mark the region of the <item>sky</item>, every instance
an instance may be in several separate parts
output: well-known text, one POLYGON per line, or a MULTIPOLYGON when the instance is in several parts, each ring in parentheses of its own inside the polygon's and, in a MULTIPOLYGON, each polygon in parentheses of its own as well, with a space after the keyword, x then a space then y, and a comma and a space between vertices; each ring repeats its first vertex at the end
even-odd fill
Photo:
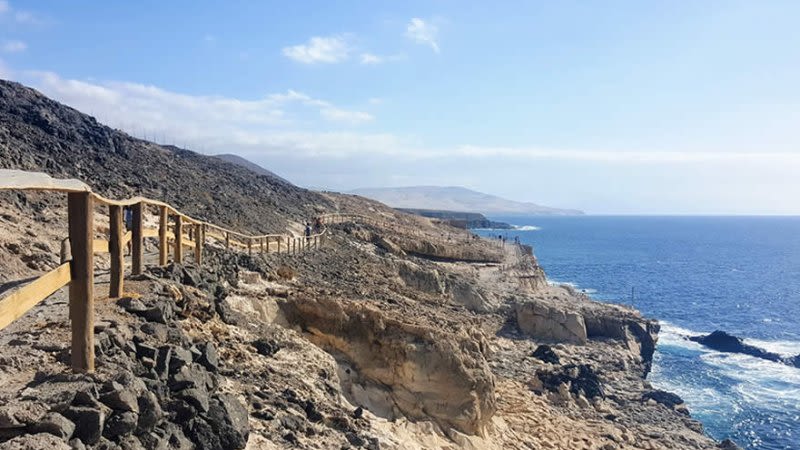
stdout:
POLYGON ((429 185, 462 186, 513 199, 601 214, 800 214, 800 1, 538 1, 472 2, 456 0, 332 2, 206 1, 126 2, 0 0, 0 78, 16 80, 131 134, 209 154, 236 153, 300 185, 344 191, 362 187, 429 185))

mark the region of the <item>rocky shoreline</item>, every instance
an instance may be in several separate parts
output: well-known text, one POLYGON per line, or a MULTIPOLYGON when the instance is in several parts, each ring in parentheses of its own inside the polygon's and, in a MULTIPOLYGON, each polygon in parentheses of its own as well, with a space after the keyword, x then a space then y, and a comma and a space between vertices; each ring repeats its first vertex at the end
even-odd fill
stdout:
MULTIPOLYGON (((187 213, 246 232, 302 232, 304 222, 315 215, 334 212, 372 217, 380 226, 352 223, 332 224, 321 248, 297 255, 247 255, 226 251, 224 243, 208 238, 202 268, 189 264, 158 267, 155 241, 145 242, 145 275, 126 279, 123 298, 108 299, 109 255, 95 255, 96 373, 79 375, 68 370, 70 327, 65 289, 61 289, 0 332, 0 450, 51 448, 127 449, 176 448, 217 449, 545 449, 714 449, 735 447, 709 439, 676 395, 654 389, 647 380, 658 335, 659 324, 626 307, 595 302, 567 287, 550 285, 530 248, 499 244, 425 217, 403 213, 358 196, 311 192, 215 158, 134 139, 16 83, 0 82, 0 167, 78 178, 103 194, 114 197, 144 195, 169 202, 187 213)), ((67 231, 64 196, 17 192, 0 194, 0 293, 4 294, 60 265, 58 250, 67 231)), ((104 238, 108 210, 96 208, 97 238, 104 238)))
POLYGON ((128 283, 129 297, 100 303, 97 333, 98 371, 91 375, 72 375, 66 370, 66 316, 50 314, 66 301, 57 294, 0 334, 2 354, 0 401, 0 449, 51 448, 432 448, 719 448, 691 417, 678 396, 652 389, 646 381, 659 325, 624 307, 596 303, 565 287, 548 285, 533 255, 513 247, 502 249, 486 241, 474 241, 466 232, 459 242, 439 242, 433 224, 423 253, 417 235, 419 219, 329 193, 340 208, 394 216, 393 230, 348 223, 333 227, 330 243, 318 252, 296 257, 281 255, 247 257, 212 245, 205 267, 171 265, 165 268, 149 267, 145 275, 128 283))

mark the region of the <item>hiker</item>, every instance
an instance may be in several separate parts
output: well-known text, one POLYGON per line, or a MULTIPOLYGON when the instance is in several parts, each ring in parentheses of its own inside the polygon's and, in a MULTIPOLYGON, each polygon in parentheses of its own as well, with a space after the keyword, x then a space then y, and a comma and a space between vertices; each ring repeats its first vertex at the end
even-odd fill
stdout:
POLYGON ((319 216, 315 218, 314 223, 315 233, 320 233, 322 230, 322 221, 320 217, 319 216))
POLYGON ((309 222, 307 222, 305 228, 305 236, 307 241, 309 241, 311 236, 311 226, 309 222))
MULTIPOLYGON (((126 231, 131 231, 133 227, 133 209, 129 206, 123 206, 123 220, 126 231)), ((132 254, 132 240, 129 240, 126 246, 127 252, 128 254, 132 254)))

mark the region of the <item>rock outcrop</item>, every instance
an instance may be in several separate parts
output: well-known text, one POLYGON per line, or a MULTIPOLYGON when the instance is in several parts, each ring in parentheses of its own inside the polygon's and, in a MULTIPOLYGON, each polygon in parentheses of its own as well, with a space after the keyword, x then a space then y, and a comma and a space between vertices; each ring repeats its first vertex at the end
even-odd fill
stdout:
POLYGON ((583 315, 577 312, 542 301, 526 301, 515 304, 516 319, 520 330, 529 335, 543 340, 579 344, 585 343, 588 337, 587 330, 583 315))
POLYGON ((298 325, 305 331, 312 342, 340 357, 358 373, 353 376, 362 394, 353 398, 392 418, 400 416, 394 410, 409 418, 420 420, 432 418, 447 428, 452 427, 466 434, 483 434, 495 409, 494 378, 483 355, 486 350, 485 338, 478 334, 466 335, 444 335, 431 328, 409 325, 387 316, 376 310, 324 299, 288 299, 280 305, 289 323, 298 325))
POLYGON ((688 337, 688 339, 720 352, 733 353, 739 353, 770 361, 783 363, 791 366, 800 368, 800 355, 792 357, 785 357, 779 354, 767 351, 758 347, 745 343, 741 338, 719 330, 717 330, 707 335, 695 336, 688 337))
MULTIPOLYGON (((660 328, 657 322, 643 318, 638 312, 621 306, 591 302, 561 294, 548 299, 541 297, 527 298, 514 304, 515 318, 519 329, 526 334, 535 338, 555 342, 565 342, 575 344, 584 344, 590 339, 602 339, 609 338, 622 341, 632 353, 640 357, 644 365, 645 374, 649 372, 657 340, 657 334, 660 328)), ((553 287, 556 292, 561 288, 553 287)))

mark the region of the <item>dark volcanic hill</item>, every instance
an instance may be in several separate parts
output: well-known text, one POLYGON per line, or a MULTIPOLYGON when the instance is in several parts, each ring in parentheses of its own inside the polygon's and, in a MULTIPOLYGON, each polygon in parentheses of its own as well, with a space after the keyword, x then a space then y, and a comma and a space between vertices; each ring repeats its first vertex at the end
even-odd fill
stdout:
POLYGON ((47 172, 54 177, 79 179, 91 185, 95 191, 113 198, 123 198, 140 195, 168 202, 187 214, 223 225, 253 232, 282 232, 288 220, 305 220, 332 204, 319 194, 297 187, 278 177, 259 174, 250 169, 220 159, 171 146, 163 146, 132 137, 125 133, 98 123, 94 118, 48 98, 37 91, 14 82, 0 80, 0 168, 47 172))
POLYGON ((214 156, 225 161, 244 167, 258 174, 270 177, 286 183, 292 183, 271 171, 266 169, 259 165, 237 155, 231 154, 220 154, 214 156))

